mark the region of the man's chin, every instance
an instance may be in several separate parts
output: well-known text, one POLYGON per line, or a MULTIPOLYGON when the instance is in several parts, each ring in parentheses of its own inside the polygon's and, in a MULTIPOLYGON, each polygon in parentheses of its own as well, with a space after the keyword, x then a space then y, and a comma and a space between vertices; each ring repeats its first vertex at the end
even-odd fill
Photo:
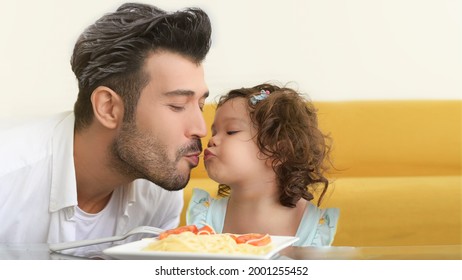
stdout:
POLYGON ((175 170, 171 169, 169 170, 163 169, 165 170, 158 170, 156 174, 162 173, 163 175, 159 177, 154 174, 149 174, 145 173, 143 177, 147 180, 157 185, 166 190, 171 191, 176 191, 181 190, 185 188, 190 179, 192 167, 188 161, 180 161, 177 165, 175 170))
POLYGON ((190 173, 188 172, 186 176, 184 175, 177 175, 179 174, 173 175, 167 179, 158 180, 156 179, 153 180, 147 179, 162 188, 169 191, 178 191, 184 189, 187 185, 190 179, 190 173))

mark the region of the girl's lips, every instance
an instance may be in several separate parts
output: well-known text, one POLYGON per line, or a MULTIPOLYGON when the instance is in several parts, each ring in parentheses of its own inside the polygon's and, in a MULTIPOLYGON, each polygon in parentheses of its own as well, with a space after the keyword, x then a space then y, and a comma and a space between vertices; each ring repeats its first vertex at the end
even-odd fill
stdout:
POLYGON ((210 158, 210 157, 214 157, 216 155, 210 151, 211 150, 205 149, 204 152, 204 161, 210 158))

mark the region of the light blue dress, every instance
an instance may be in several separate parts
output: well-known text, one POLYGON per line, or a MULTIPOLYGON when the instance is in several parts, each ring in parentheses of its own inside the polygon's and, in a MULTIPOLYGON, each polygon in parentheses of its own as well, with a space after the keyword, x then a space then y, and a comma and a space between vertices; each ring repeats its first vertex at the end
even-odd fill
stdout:
MULTIPOLYGON (((310 203, 308 203, 297 231, 296 236, 300 238, 293 246, 330 246, 333 242, 336 231, 339 214, 339 209, 333 208, 321 209, 310 203)), ((192 195, 187 211, 186 218, 187 225, 194 224, 199 227, 205 224, 212 226, 217 233, 222 233, 227 206, 228 201, 228 197, 218 199, 212 198, 208 192, 200 189, 194 189, 192 195)))

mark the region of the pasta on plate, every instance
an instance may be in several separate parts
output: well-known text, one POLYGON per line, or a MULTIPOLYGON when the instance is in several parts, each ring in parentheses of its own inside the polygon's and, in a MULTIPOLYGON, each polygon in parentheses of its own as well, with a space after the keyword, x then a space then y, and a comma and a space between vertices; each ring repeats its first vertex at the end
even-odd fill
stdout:
POLYGON ((228 234, 209 234, 203 235, 194 233, 189 231, 185 231, 178 234, 172 234, 160 240, 156 240, 150 243, 143 251, 160 251, 183 252, 193 252, 227 254, 242 254, 263 255, 271 251, 273 246, 271 242, 265 245, 258 246, 247 243, 237 243, 236 236, 228 234))

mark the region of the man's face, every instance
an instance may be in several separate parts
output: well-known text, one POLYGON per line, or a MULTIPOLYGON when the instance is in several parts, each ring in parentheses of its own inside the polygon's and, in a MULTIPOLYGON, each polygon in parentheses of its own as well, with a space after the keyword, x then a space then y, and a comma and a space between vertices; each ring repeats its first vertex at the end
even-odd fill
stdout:
POLYGON ((191 169, 197 166, 202 149, 200 139, 206 135, 206 125, 202 113, 202 109, 209 91, 204 79, 204 72, 201 66, 180 55, 166 51, 158 51, 149 55, 145 63, 145 70, 149 76, 149 83, 141 92, 137 106, 134 121, 124 123, 112 148, 113 154, 118 161, 118 171, 137 178, 143 178, 153 182, 168 190, 178 190, 184 188, 189 180, 191 169))

